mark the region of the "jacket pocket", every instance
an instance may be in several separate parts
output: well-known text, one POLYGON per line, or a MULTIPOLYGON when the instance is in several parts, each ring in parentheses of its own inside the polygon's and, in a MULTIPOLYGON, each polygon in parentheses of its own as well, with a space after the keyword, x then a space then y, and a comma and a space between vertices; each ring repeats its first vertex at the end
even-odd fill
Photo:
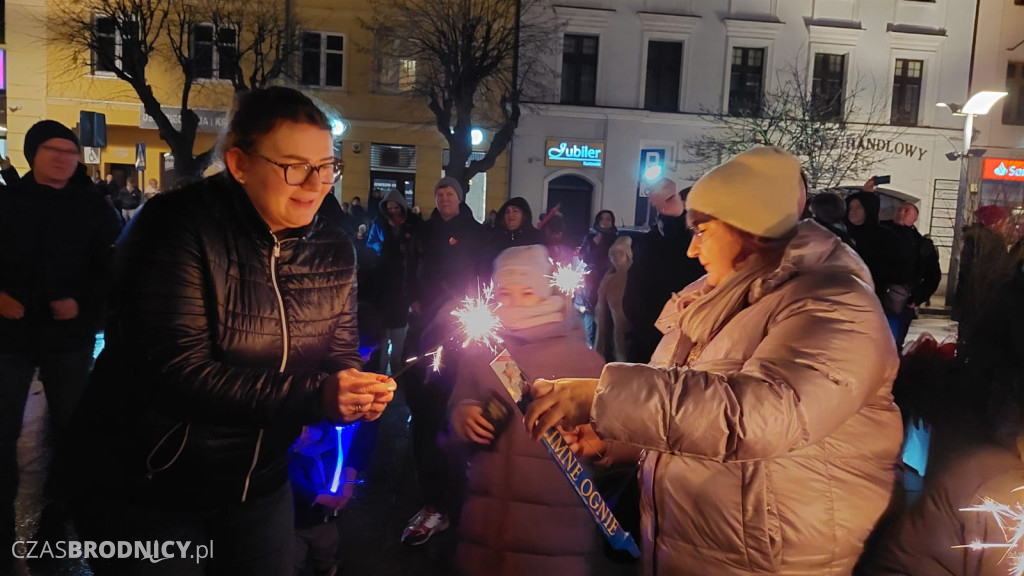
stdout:
POLYGON ((770 464, 763 461, 743 462, 743 513, 744 519, 743 536, 747 560, 752 571, 774 573, 779 570, 782 558, 782 531, 771 476, 770 464))

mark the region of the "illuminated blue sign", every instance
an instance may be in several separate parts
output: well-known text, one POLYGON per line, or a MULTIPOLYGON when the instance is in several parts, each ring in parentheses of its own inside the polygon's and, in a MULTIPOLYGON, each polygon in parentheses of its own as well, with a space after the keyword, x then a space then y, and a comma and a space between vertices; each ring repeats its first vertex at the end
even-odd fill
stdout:
POLYGON ((567 166, 574 167, 578 166, 600 168, 603 164, 603 142, 583 142, 548 140, 546 144, 547 151, 545 164, 549 166, 567 166))

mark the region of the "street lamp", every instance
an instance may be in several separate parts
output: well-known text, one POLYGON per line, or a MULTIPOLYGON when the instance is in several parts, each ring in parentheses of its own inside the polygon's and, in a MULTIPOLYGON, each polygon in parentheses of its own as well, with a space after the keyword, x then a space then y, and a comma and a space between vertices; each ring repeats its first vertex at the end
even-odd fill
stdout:
POLYGON ((963 106, 953 103, 937 103, 936 106, 949 108, 954 116, 965 116, 963 155, 968 155, 973 135, 973 120, 975 115, 986 115, 997 102, 1008 94, 1007 92, 989 91, 982 91, 971 97, 963 106))
POLYGON ((967 200, 968 172, 968 157, 979 157, 984 154, 984 149, 971 149, 974 116, 986 115, 999 100, 1006 96, 1008 92, 990 91, 981 91, 970 97, 963 106, 953 103, 936 103, 940 107, 946 107, 956 116, 965 116, 962 152, 946 154, 950 160, 961 159, 961 172, 958 190, 958 198, 954 229, 954 237, 947 279, 946 305, 952 305, 955 296, 958 277, 962 236, 967 200))

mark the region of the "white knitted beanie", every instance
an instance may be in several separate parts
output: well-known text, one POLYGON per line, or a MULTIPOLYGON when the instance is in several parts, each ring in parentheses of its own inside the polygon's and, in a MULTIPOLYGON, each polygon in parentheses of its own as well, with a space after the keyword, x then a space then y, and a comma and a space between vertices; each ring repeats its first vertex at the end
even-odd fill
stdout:
POLYGON ((498 285, 516 284, 531 287, 537 295, 544 299, 551 296, 553 292, 548 275, 552 274, 553 269, 547 249, 541 245, 526 246, 509 248, 500 253, 494 261, 493 281, 498 285))
POLYGON ((720 220, 738 229, 759 237, 770 238, 782 238, 794 229, 798 221, 797 207, 801 181, 799 161, 783 149, 776 147, 758 147, 740 154, 709 172, 694 184, 687 198, 687 208, 703 213, 720 220))

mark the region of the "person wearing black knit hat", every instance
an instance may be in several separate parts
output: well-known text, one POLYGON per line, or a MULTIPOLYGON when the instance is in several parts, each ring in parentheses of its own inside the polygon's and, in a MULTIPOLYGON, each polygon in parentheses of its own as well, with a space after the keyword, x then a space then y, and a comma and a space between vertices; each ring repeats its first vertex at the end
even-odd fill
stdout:
MULTIPOLYGON (((80 147, 77 137, 68 127, 49 119, 34 124, 25 135, 24 153, 32 170, 0 196, 0 312, 0 539, 1 546, 10 546, 14 538, 13 504, 17 488, 16 446, 30 384, 38 367, 50 410, 55 459, 59 459, 70 428, 70 420, 83 390, 93 357, 95 336, 103 316, 104 288, 107 283, 110 249, 120 231, 120 224, 79 162, 80 147)), ((58 504, 47 508, 39 531, 64 523, 58 504)), ((0 574, 4 571, 11 555, 0 555, 0 574)), ((57 497, 52 481, 50 498, 57 497)))

